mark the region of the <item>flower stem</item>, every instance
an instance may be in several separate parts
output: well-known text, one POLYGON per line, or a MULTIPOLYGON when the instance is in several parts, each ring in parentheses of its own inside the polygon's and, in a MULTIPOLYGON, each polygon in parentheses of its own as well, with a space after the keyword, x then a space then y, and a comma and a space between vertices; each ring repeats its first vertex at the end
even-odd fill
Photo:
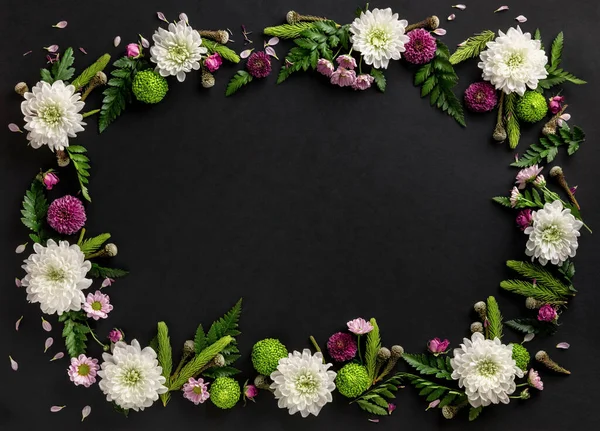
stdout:
POLYGON ((360 334, 357 334, 357 343, 358 355, 360 363, 363 364, 363 362, 360 344, 360 334))
POLYGON ((108 346, 99 341, 94 332, 89 325, 90 324, 86 322, 87 327, 90 329, 90 333, 93 339, 101 346, 102 346, 103 350, 108 351, 108 346))
MULTIPOLYGON (((311 335, 309 338, 314 347, 316 351, 321 353, 322 355, 322 351, 315 338, 311 335)), ((324 364, 326 363, 325 359, 326 358, 322 357, 322 360, 324 364)))
POLYGON ((100 109, 94 109, 96 110, 89 111, 82 114, 82 117, 85 118, 89 116, 94 115, 100 112, 100 109))
POLYGON ((516 385, 516 387, 521 387, 530 385, 526 382, 516 385))
POLYGON ((77 244, 78 245, 80 246, 82 244, 86 230, 85 228, 82 228, 80 234, 77 244))

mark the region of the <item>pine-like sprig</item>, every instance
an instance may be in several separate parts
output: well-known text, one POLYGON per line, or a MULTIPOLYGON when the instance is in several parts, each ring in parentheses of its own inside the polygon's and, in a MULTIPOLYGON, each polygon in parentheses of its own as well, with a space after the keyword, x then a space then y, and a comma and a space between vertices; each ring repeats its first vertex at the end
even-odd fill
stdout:
POLYGON ((239 70, 231 79, 228 84, 226 90, 226 94, 225 92, 226 97, 230 96, 234 94, 238 91, 244 86, 250 83, 253 79, 252 75, 250 75, 247 71, 243 70, 239 70))
MULTIPOLYGON (((165 322, 158 322, 157 329, 158 350, 157 355, 159 364, 162 368, 162 376, 165 377, 166 381, 165 385, 169 388, 172 368, 172 349, 168 332, 168 328, 165 322)), ((166 406, 170 398, 169 392, 159 395, 164 406, 166 406)))
POLYGON ((118 278, 126 276, 130 272, 120 269, 114 268, 110 268, 99 266, 98 264, 92 263, 92 267, 88 273, 89 276, 93 278, 118 278))
POLYGON ((108 64, 110 60, 111 56, 108 54, 104 54, 99 58, 91 65, 82 72, 71 84, 78 90, 86 86, 97 73, 104 70, 108 64))
POLYGON ((453 88, 457 85, 458 79, 453 67, 449 60, 449 51, 446 45, 437 39, 437 50, 434 58, 430 63, 426 64, 418 69, 415 75, 414 84, 421 87, 421 97, 429 96, 431 105, 435 106, 455 119, 460 125, 465 126, 464 113, 462 105, 453 92, 453 88))
POLYGON ((76 170, 79 183, 82 195, 87 201, 91 202, 91 198, 87 186, 89 182, 88 178, 90 175, 89 171, 90 169, 89 159, 84 153, 88 151, 85 147, 78 145, 73 145, 65 148, 76 170))
POLYGON ((81 250, 87 258, 90 255, 98 251, 111 236, 109 233, 103 233, 91 238, 84 239, 78 244, 81 250))
POLYGON ((531 297, 544 302, 551 303, 555 303, 565 301, 567 298, 554 292, 553 291, 542 286, 521 280, 505 280, 500 283, 500 287, 508 291, 527 297, 531 297))
POLYGON ((520 138, 520 125, 516 114, 517 96, 516 92, 511 94, 505 95, 504 108, 504 113, 506 124, 506 130, 508 137, 509 145, 511 149, 515 149, 518 145, 520 138))
POLYGON ((558 153, 560 146, 567 146, 567 154, 572 155, 579 150, 580 146, 585 140, 585 133, 579 126, 574 126, 572 130, 565 122, 558 130, 558 133, 553 135, 551 134, 540 139, 538 144, 532 144, 518 160, 511 164, 511 166, 520 167, 526 167, 541 163, 545 159, 547 163, 552 162, 558 153))
POLYGON ((452 380, 451 374, 453 370, 450 364, 450 358, 443 355, 436 357, 432 355, 420 354, 410 354, 404 353, 401 358, 423 375, 435 375, 435 377, 448 380, 452 380))
POLYGON ((559 326, 552 322, 547 322, 539 321, 535 318, 519 318, 517 319, 513 319, 505 322, 506 326, 507 326, 517 331, 527 334, 531 333, 536 334, 549 335, 553 335, 557 330, 559 326))
POLYGON ((381 340, 379 328, 375 318, 371 318, 370 322, 374 329, 368 333, 366 338, 365 357, 365 366, 367 370, 371 382, 373 382, 377 376, 376 375, 376 366, 378 353, 381 347, 381 340))
POLYGON ((65 341, 66 350, 70 357, 76 357, 86 352, 87 334, 91 332, 88 326, 85 313, 81 311, 70 311, 59 316, 58 321, 63 323, 63 328, 62 335, 65 341))
POLYGON ((542 266, 529 262, 510 260, 506 262, 507 267, 517 272, 517 273, 525 278, 536 280, 536 284, 551 290, 557 294, 565 297, 574 294, 574 290, 572 286, 567 286, 542 266))
POLYGON ((487 315, 488 323, 487 330, 488 338, 493 340, 493 339, 497 338, 501 340, 503 335, 502 324, 502 316, 498 304, 496 300, 493 296, 489 296, 487 300, 487 315))
POLYGON ((465 41, 463 46, 459 46, 454 53, 450 56, 449 60, 451 64, 455 65, 468 59, 476 57, 485 49, 488 42, 493 41, 496 35, 494 31, 486 30, 482 32, 470 37, 465 41))
POLYGON ((224 59, 228 61, 236 64, 240 62, 240 58, 238 54, 234 51, 226 46, 219 43, 211 40, 207 38, 202 38, 202 45, 207 48, 210 53, 217 53, 224 59))
POLYGON ((284 39, 290 39, 295 38, 300 36, 303 31, 312 29, 316 26, 311 22, 300 22, 295 24, 286 24, 264 28, 263 33, 269 36, 275 36, 284 39))
POLYGON ((73 49, 68 47, 60 57, 52 66, 51 70, 43 69, 40 71, 42 80, 51 84, 58 80, 67 81, 71 79, 75 72, 75 70, 72 66, 74 62, 73 49))
POLYGON ((373 388, 365 392, 352 402, 352 403, 356 402, 360 408, 372 414, 385 416, 390 414, 389 407, 389 402, 395 399, 401 380, 398 375, 395 375, 373 388))
POLYGON ((22 215, 21 222, 33 232, 29 234, 30 239, 36 243, 41 243, 46 240, 47 235, 44 229, 49 204, 46 199, 44 192, 44 185, 36 178, 32 183, 29 190, 27 190, 23 199, 21 213, 22 215))
POLYGON ((465 398, 464 392, 445 386, 439 384, 423 378, 417 375, 402 372, 397 375, 412 384, 416 389, 420 389, 419 395, 425 397, 427 402, 431 402, 440 398, 441 401, 437 408, 440 408, 451 403, 465 398))

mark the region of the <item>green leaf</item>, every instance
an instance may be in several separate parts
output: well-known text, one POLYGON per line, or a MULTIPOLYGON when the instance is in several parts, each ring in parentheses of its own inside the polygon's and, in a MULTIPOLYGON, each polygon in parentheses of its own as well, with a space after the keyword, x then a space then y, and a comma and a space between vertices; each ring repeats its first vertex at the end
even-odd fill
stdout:
POLYGON ((111 56, 108 54, 104 54, 90 66, 87 68, 71 83, 76 89, 80 89, 87 85, 96 74, 104 70, 108 64, 110 60, 111 56))
POLYGON ((502 341, 503 332, 502 329, 502 316, 498 304, 496 300, 492 295, 487 298, 487 310, 488 328, 489 339, 493 339, 497 338, 502 341))
POLYGON ((513 319, 505 322, 506 326, 507 326, 517 331, 527 334, 531 333, 536 334, 549 335, 553 335, 557 330, 559 326, 552 322, 543 322, 539 321, 535 318, 519 318, 517 319, 513 319))
POLYGON ((75 69, 71 67, 74 64, 73 49, 69 47, 65 51, 60 58, 59 61, 55 62, 52 67, 52 74, 55 81, 61 80, 66 81, 70 80, 73 76, 75 72, 75 69))
POLYGON ((378 325, 375 318, 371 318, 370 322, 374 329, 368 333, 366 338, 365 357, 365 366, 367 370, 370 380, 374 381, 376 377, 376 366, 378 353, 381 346, 381 341, 379 329, 378 325))
POLYGON ((554 40, 552 44, 551 48, 550 69, 555 70, 560 64, 562 55, 564 40, 563 32, 560 32, 554 40))
POLYGON ((21 212, 22 216, 21 221, 24 225, 35 233, 34 240, 35 242, 42 243, 46 237, 46 233, 44 232, 44 228, 46 221, 46 217, 49 205, 45 196, 43 184, 36 178, 32 183, 29 190, 27 190, 23 199, 21 212))
POLYGON ((362 399, 358 399, 356 402, 359 406, 362 409, 368 412, 369 413, 382 416, 387 416, 388 412, 387 408, 384 408, 378 405, 372 403, 368 401, 362 399))
POLYGON ((86 185, 88 182, 87 176, 88 178, 90 176, 89 171, 90 167, 89 162, 89 158, 81 153, 85 152, 85 148, 82 152, 82 146, 76 146, 76 150, 74 152, 70 147, 66 147, 66 150, 76 170, 82 194, 85 199, 91 202, 91 198, 89 194, 88 189, 86 185))
POLYGON ((198 354, 204 350, 209 344, 208 339, 203 328, 202 324, 200 324, 197 329, 194 340, 195 349, 195 353, 198 354))
POLYGON ((202 373, 203 376, 214 379, 221 377, 231 377, 242 372, 238 369, 233 367, 227 366, 222 367, 214 367, 207 370, 202 373))
POLYGON ((88 274, 91 278, 118 278, 126 276, 129 272, 121 269, 113 268, 102 267, 97 264, 92 263, 92 267, 88 274))
POLYGON ((224 59, 228 61, 236 64, 240 62, 240 58, 238 54, 234 51, 226 46, 219 43, 215 41, 210 40, 206 38, 202 38, 202 45, 207 48, 210 53, 217 53, 224 59))
MULTIPOLYGON (((172 349, 168 332, 168 326, 163 322, 158 322, 157 329, 158 350, 157 355, 159 364, 162 368, 162 375, 166 380, 166 386, 169 386, 170 382, 170 377, 172 369, 172 349)), ((170 397, 169 392, 159 395, 165 407, 166 406, 170 397)))
POLYGON ((386 79, 384 73, 378 69, 372 68, 370 72, 370 74, 374 79, 374 81, 377 87, 381 92, 385 92, 386 86, 386 79))
POLYGON ((568 298, 557 294, 551 290, 539 285, 530 282, 519 280, 505 280, 500 283, 500 287, 506 290, 526 297, 530 297, 549 303, 559 303, 564 301, 568 298))
POLYGON ((455 65, 470 58, 477 57, 486 47, 487 43, 494 40, 495 36, 495 32, 488 30, 483 31, 483 32, 470 37, 465 41, 463 46, 459 46, 454 53, 450 56, 449 60, 452 65, 455 65))
POLYGON ((227 313, 212 324, 207 334, 208 344, 213 344, 218 339, 228 335, 234 337, 239 335, 240 333, 237 329, 240 316, 241 316, 242 306, 242 299, 240 299, 227 313))
POLYGON ((54 80, 51 73, 48 69, 44 69, 44 68, 40 70, 41 80, 50 84, 51 84, 55 81, 54 80))
POLYGON ((484 407, 481 406, 477 407, 470 407, 469 412, 469 421, 474 421, 480 414, 483 408, 484 407))
POLYGON ((232 78, 228 84, 226 90, 226 96, 230 96, 236 93, 241 87, 250 83, 253 79, 252 75, 247 72, 243 70, 239 70, 232 78))
POLYGON ((412 384, 415 388, 420 390, 419 395, 431 400, 438 399, 445 400, 446 403, 449 403, 456 398, 464 398, 465 396, 463 392, 441 385, 413 374, 401 372, 403 373, 398 373, 398 376, 412 384), (453 394, 452 398, 448 397, 453 394))
POLYGON ((559 295, 564 296, 572 295, 574 290, 572 286, 568 286, 563 283, 545 268, 539 265, 530 262, 510 260, 506 262, 506 266, 515 271, 524 278, 535 280, 537 285, 548 289, 559 295))
POLYGON ((556 134, 540 138, 538 144, 532 144, 519 159, 518 161, 512 163, 511 166, 520 167, 527 167, 541 163, 545 160, 549 163, 557 156, 559 146, 567 146, 567 153, 570 155, 574 154, 580 147, 581 143, 585 142, 585 134, 581 128, 575 125, 571 131, 568 125, 564 124, 558 129, 556 134))
POLYGON ((111 236, 109 233, 104 233, 95 237, 86 239, 79 245, 82 252, 87 256, 92 254, 98 251, 111 236))
POLYGON ((509 208, 512 208, 512 205, 510 201, 510 198, 502 196, 498 196, 492 198, 493 201, 502 205, 509 208))
POLYGON ((300 36, 302 32, 315 28, 314 23, 310 22, 301 22, 294 24, 285 24, 277 26, 264 28, 263 33, 269 36, 275 36, 284 39, 290 39, 295 38, 300 36))
POLYGON ((63 323, 62 337, 64 338, 66 350, 70 357, 76 357, 86 352, 86 344, 88 339, 86 334, 90 333, 90 329, 87 325, 86 314, 80 311, 78 312, 65 312, 61 315, 59 320, 63 323))
POLYGON ((518 145, 520 138, 520 125, 516 114, 517 96, 516 92, 511 94, 505 95, 504 108, 504 114, 506 122, 506 129, 508 137, 510 149, 515 149, 518 145))
POLYGON ((416 354, 409 354, 405 353, 401 356, 407 363, 416 369, 423 375, 434 375, 438 378, 442 378, 448 380, 452 380, 451 373, 452 375, 452 369, 449 362, 449 358, 438 357, 437 359, 434 355, 416 354))

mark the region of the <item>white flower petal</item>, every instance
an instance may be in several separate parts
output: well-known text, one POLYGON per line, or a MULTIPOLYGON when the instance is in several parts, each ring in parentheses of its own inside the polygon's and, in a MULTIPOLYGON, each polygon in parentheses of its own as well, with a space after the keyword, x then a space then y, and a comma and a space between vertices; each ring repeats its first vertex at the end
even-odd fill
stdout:
POLYGON ((528 20, 527 19, 524 15, 520 15, 518 16, 514 19, 520 23, 524 23, 528 20))
POLYGON ((58 412, 65 408, 67 406, 52 406, 50 409, 51 413, 52 411, 53 413, 58 412))
POLYGON ((524 336, 523 343, 528 342, 529 342, 534 339, 535 335, 534 333, 529 333, 524 336))
POLYGON ((66 28, 68 23, 66 22, 68 21, 61 21, 51 27, 62 29, 66 28))
POLYGON ((18 331, 22 320, 24 316, 22 316, 16 321, 15 326, 15 330, 18 331))
POLYGON ((509 10, 509 7, 505 5, 501 6, 493 12, 496 13, 504 11, 509 10))
POLYGON ((48 337, 45 342, 44 349, 44 353, 52 346, 54 341, 52 337, 48 337))
POLYGON ((81 421, 83 422, 91 413, 91 407, 88 405, 86 405, 82 410, 82 417, 81 421))
POLYGON ((19 245, 15 250, 15 253, 18 254, 20 254, 24 252, 26 248, 27 244, 27 243, 19 245))
POLYGON ((448 16, 447 20, 450 21, 451 21, 455 20, 456 16, 455 14, 452 14, 448 16))
POLYGON ((452 5, 452 7, 460 10, 464 10, 466 9, 466 5, 462 4, 458 4, 456 5, 452 5))
POLYGON ((10 355, 9 358, 12 370, 15 371, 19 370, 18 369, 18 364, 10 355))
POLYGON ((14 123, 9 123, 8 127, 11 132, 14 132, 23 133, 19 126, 14 123))
POLYGON ((244 59, 250 56, 250 55, 254 49, 248 49, 246 50, 245 50, 240 53, 240 57, 243 59, 244 59))
POLYGON ((556 345, 556 348, 560 349, 564 349, 565 350, 570 348, 570 344, 566 342, 561 342, 556 345))
POLYGON ((274 46, 278 44, 279 42, 279 38, 277 37, 273 37, 268 40, 267 45, 272 46, 274 46))
POLYGON ((445 29, 441 28, 436 28, 438 29, 433 30, 433 33, 439 36, 443 36, 447 34, 447 31, 445 29))
POLYGON ((64 357, 64 353, 62 352, 57 352, 50 361, 52 362, 53 361, 61 359, 64 357))

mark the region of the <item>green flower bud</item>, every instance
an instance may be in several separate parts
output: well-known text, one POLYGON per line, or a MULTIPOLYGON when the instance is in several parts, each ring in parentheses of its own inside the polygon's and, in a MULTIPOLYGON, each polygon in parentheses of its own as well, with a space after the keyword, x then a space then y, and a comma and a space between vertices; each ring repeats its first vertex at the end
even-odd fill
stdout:
POLYGON ((168 84, 165 78, 153 70, 149 69, 137 73, 133 81, 132 88, 134 94, 137 100, 144 103, 153 104, 160 102, 165 96, 168 90, 168 84))
POLYGON ((359 396, 363 393, 370 387, 371 383, 368 373, 365 367, 355 363, 349 363, 340 369, 335 379, 335 383, 339 392, 344 396, 350 398, 355 398, 359 396))
POLYGON ((222 409, 229 409, 235 406, 235 404, 239 401, 241 394, 240 384, 234 379, 230 377, 219 377, 209 386, 210 399, 215 406, 222 409))
POLYGON ((521 99, 517 103, 516 112, 518 119, 527 122, 534 123, 543 119, 546 115, 548 111, 548 108, 546 100, 542 94, 535 91, 527 91, 521 99))
POLYGON ((284 358, 288 356, 288 350, 278 339, 267 338, 256 343, 253 347, 251 357, 254 368, 260 374, 268 376, 276 370, 280 359, 284 358))

